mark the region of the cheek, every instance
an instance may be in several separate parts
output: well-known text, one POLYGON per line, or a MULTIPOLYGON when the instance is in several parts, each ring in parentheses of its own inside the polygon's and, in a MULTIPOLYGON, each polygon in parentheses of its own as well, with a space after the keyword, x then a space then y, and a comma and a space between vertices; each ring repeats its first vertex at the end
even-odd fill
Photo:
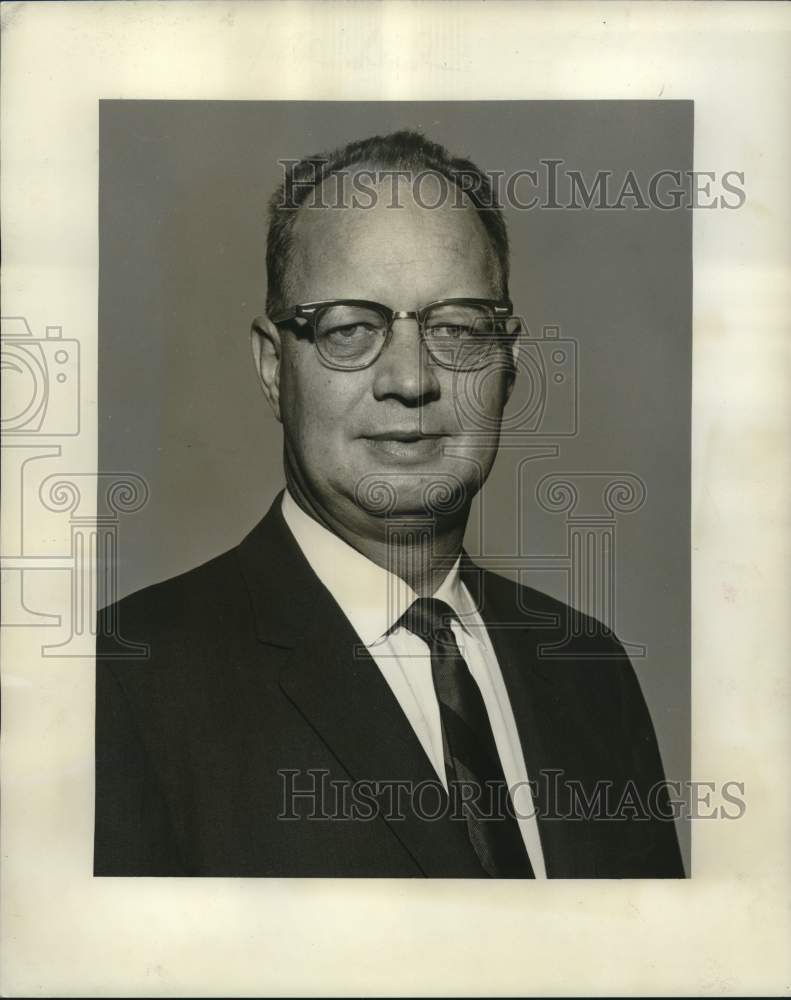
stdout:
POLYGON ((281 398, 285 424, 289 438, 302 449, 319 453, 327 448, 333 439, 340 440, 351 404, 347 385, 331 371, 315 364, 312 359, 285 358, 281 378, 281 398))
POLYGON ((508 375, 506 369, 502 368, 484 369, 459 376, 455 384, 453 394, 453 402, 457 424, 461 432, 470 434, 491 432, 498 429, 508 394, 508 375))

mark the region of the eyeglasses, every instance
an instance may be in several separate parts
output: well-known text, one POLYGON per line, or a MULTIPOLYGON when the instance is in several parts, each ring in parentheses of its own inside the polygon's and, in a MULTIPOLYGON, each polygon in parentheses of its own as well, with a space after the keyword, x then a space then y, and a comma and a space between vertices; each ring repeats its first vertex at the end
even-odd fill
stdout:
POLYGON ((422 341, 434 361, 441 366, 453 370, 474 370, 484 367, 496 356, 498 346, 512 339, 516 331, 507 327, 506 321, 514 316, 511 301, 470 298, 455 298, 436 301, 416 311, 394 310, 382 304, 366 300, 350 299, 326 300, 296 305, 272 320, 277 326, 301 320, 309 326, 321 361, 329 368, 348 371, 364 369, 375 362, 390 341, 394 320, 417 319, 422 341))

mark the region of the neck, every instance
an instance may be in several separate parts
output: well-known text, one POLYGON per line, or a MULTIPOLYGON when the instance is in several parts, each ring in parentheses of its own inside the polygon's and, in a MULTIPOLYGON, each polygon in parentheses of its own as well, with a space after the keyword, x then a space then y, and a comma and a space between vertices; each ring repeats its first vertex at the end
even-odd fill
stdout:
POLYGON ((289 493, 302 510, 371 561, 404 580, 418 596, 431 596, 438 589, 461 552, 469 506, 452 519, 444 519, 434 514, 409 514, 402 517, 386 517, 369 515, 358 508, 354 509, 355 518, 340 519, 324 507, 317 504, 294 476, 287 471, 286 475, 289 493))

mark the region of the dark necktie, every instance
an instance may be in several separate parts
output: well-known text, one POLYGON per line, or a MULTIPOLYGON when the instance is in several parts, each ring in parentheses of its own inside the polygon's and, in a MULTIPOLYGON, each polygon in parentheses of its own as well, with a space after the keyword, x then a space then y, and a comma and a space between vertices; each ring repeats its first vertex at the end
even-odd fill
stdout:
POLYGON ((485 872, 492 877, 533 877, 533 872, 516 819, 510 809, 511 801, 485 705, 479 689, 462 656, 450 626, 455 614, 447 604, 434 598, 418 598, 398 622, 429 645, 432 677, 440 709, 446 774, 453 815, 466 820, 469 838, 485 872))

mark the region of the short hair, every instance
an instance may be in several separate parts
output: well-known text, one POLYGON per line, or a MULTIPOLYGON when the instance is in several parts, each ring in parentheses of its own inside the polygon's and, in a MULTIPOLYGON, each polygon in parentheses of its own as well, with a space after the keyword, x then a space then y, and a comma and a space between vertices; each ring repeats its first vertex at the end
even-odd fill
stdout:
POLYGON ((466 195, 477 210, 489 242, 491 256, 499 274, 501 294, 507 298, 509 273, 509 248, 507 231, 501 207, 496 201, 489 176, 469 159, 451 155, 447 149, 416 131, 404 129, 383 136, 379 135, 351 142, 338 149, 306 157, 296 163, 289 161, 283 180, 270 200, 266 258, 267 280, 267 311, 272 316, 289 305, 285 300, 287 277, 293 254, 293 232, 298 210, 327 177, 344 173, 350 167, 366 165, 385 170, 432 172, 443 176, 466 195))

